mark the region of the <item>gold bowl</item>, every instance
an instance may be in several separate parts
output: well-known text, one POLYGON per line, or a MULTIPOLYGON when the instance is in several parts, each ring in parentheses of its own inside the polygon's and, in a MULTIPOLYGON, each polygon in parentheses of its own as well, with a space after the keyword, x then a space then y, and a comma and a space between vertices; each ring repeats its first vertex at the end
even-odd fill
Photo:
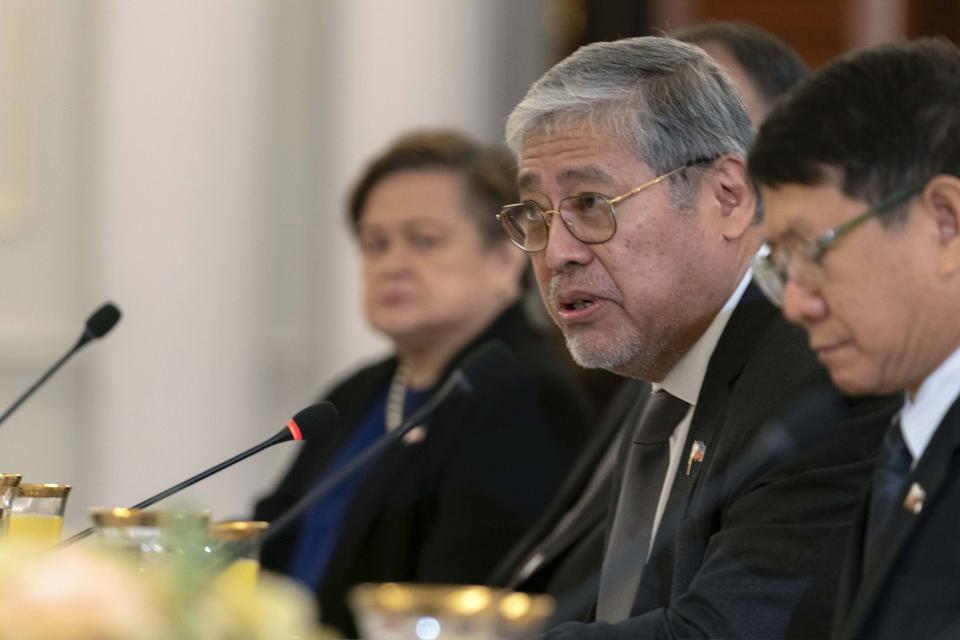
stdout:
POLYGON ((555 605, 553 598, 545 595, 534 595, 479 586, 460 585, 384 583, 359 585, 350 590, 349 601, 363 638, 382 640, 404 639, 433 640, 510 640, 534 637, 552 615, 555 605))

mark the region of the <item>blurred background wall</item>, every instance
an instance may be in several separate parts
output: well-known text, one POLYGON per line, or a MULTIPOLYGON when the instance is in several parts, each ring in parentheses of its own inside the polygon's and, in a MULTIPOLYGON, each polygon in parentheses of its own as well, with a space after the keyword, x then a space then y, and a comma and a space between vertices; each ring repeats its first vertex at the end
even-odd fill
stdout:
MULTIPOLYGON (((84 527, 87 507, 131 504, 264 439, 338 376, 383 350, 384 344, 366 330, 358 309, 357 264, 343 215, 345 193, 365 160, 399 132, 414 126, 454 125, 489 140, 499 140, 507 112, 548 66, 581 43, 678 27, 704 19, 746 19, 781 35, 815 67, 848 49, 925 33, 960 34, 960 9, 954 0, 409 0, 0 0, 0 408, 4 407, 78 338, 85 317, 104 300, 116 300, 125 317, 104 343, 91 345, 0 429, 0 471, 23 473, 28 481, 68 482, 76 487, 68 509, 68 529, 84 527)), ((216 518, 247 514, 254 497, 273 484, 295 447, 289 445, 267 452, 191 489, 174 504, 208 507, 216 518)))

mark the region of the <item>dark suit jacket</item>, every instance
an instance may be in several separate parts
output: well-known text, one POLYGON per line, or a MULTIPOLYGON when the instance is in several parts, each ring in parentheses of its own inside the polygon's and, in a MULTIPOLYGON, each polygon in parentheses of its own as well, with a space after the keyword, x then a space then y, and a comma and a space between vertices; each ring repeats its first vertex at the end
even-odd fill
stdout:
MULTIPOLYGON (((618 387, 597 430, 591 437, 551 504, 537 522, 500 563, 488 579, 489 585, 527 592, 547 593, 559 598, 581 589, 590 590, 595 600, 597 582, 584 579, 595 574, 602 560, 606 520, 612 486, 612 473, 606 473, 602 487, 578 517, 548 549, 541 549, 542 543, 555 529, 561 520, 574 506, 595 474, 600 461, 620 434, 641 397, 648 393, 649 383, 626 379, 618 387), (538 553, 543 553, 542 561, 538 568, 526 578, 520 580, 519 571, 538 553)), ((583 597, 587 606, 569 614, 577 619, 585 619, 592 604, 591 598, 583 597)))
POLYGON ((870 495, 862 502, 856 518, 840 586, 833 637, 839 639, 897 639, 915 638, 926 640, 960 638, 960 399, 947 413, 907 481, 907 488, 917 482, 925 493, 922 509, 917 514, 904 509, 897 511, 891 523, 891 531, 869 567, 863 565, 863 540, 870 495))
MULTIPOLYGON (((353 624, 345 599, 350 586, 362 582, 404 581, 411 582, 478 583, 484 581, 494 564, 538 517, 556 491, 585 438, 589 421, 586 399, 560 372, 565 369, 552 358, 542 336, 528 325, 519 307, 514 305, 451 362, 443 378, 456 367, 471 348, 490 339, 501 339, 517 356, 517 362, 482 379, 473 379, 473 394, 452 399, 437 409, 429 423, 428 436, 417 444, 395 444, 370 468, 351 498, 318 596, 323 620, 354 637, 353 624)), ((308 489, 372 406, 373 398, 387 387, 397 364, 392 358, 364 369, 336 387, 327 397, 341 412, 341 428, 307 443, 274 493, 258 503, 255 518, 271 521, 291 505, 308 489)), ((261 560, 265 568, 287 572, 300 532, 296 525, 264 547, 261 560)))
POLYGON ((802 331, 787 324, 780 314, 751 286, 732 315, 711 358, 692 420, 684 451, 653 548, 639 585, 630 619, 616 624, 564 624, 547 633, 547 638, 822 638, 829 634, 838 572, 852 516, 862 489, 869 482, 871 467, 884 430, 875 428, 878 421, 888 420, 900 404, 893 398, 869 398, 848 406, 842 426, 831 433, 823 444, 768 467, 745 483, 734 482, 728 471, 749 452, 760 431, 805 389, 825 383, 826 374, 806 345, 802 331), (705 457, 686 474, 687 452, 696 440, 705 443, 705 457))

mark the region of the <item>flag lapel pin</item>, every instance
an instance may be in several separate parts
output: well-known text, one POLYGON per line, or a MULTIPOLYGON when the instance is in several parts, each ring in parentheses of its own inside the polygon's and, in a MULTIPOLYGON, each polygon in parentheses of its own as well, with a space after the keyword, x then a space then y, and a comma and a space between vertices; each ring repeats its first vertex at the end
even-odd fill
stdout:
POLYGON ((692 470, 692 466, 694 462, 701 463, 703 462, 706 449, 704 442, 699 440, 697 440, 692 443, 687 463, 686 471, 686 475, 689 476, 692 470))
POLYGON ((911 485, 905 499, 903 505, 906 510, 915 515, 920 513, 923 507, 926 495, 925 491, 919 483, 915 482, 911 485))

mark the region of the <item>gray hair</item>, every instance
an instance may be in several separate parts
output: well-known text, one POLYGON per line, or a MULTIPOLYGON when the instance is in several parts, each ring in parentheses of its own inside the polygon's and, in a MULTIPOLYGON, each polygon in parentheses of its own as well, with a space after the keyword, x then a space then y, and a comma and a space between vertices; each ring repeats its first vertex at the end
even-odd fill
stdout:
POLYGON ((745 157, 752 141, 753 131, 742 100, 733 82, 699 47, 672 39, 660 37, 638 37, 609 42, 598 42, 583 47, 556 65, 535 83, 507 119, 506 141, 517 156, 522 153, 524 140, 533 133, 549 135, 554 128, 576 123, 584 123, 622 140, 627 148, 660 175, 693 160, 728 155, 745 157))

